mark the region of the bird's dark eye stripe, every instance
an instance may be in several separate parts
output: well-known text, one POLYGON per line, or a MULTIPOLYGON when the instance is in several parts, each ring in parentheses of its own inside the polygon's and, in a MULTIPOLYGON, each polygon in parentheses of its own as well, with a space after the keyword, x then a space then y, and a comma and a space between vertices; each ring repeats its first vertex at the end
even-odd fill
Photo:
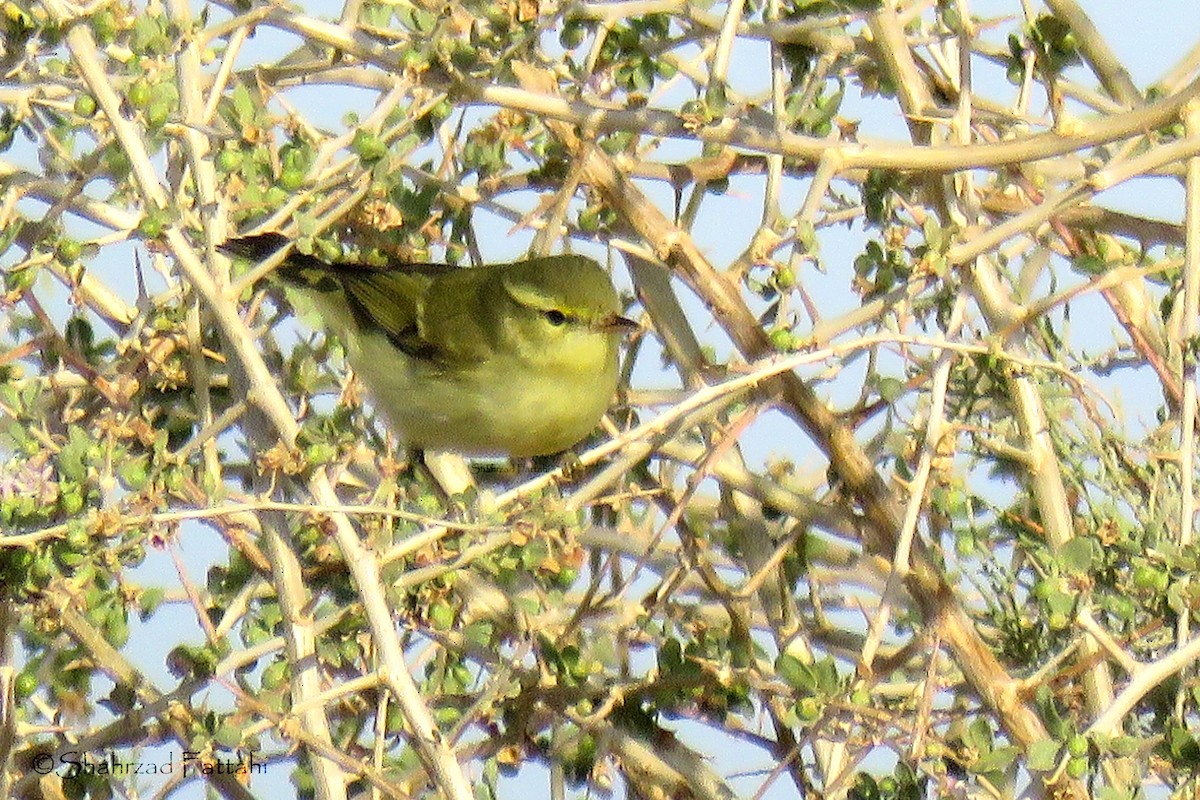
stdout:
POLYGON ((567 315, 563 312, 557 309, 551 309, 543 312, 544 318, 551 324, 555 326, 560 326, 566 323, 568 319, 567 315))

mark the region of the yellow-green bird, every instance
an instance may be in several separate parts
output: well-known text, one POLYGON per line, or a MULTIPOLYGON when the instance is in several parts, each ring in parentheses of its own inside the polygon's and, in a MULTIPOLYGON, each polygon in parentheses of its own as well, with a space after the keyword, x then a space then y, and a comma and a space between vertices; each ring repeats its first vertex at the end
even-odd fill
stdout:
MULTIPOLYGON (((536 456, 556 453, 571 447, 592 432, 613 398, 618 379, 618 351, 622 337, 639 326, 621 315, 621 302, 606 272, 594 261, 581 255, 556 255, 479 268, 461 268, 440 264, 408 264, 383 268, 351 263, 330 263, 292 250, 275 275, 311 298, 327 323, 347 346, 349 361, 399 435, 412 447, 480 455, 536 456)), ((261 261, 290 242, 280 233, 268 233, 228 240, 218 248, 228 255, 261 261)))

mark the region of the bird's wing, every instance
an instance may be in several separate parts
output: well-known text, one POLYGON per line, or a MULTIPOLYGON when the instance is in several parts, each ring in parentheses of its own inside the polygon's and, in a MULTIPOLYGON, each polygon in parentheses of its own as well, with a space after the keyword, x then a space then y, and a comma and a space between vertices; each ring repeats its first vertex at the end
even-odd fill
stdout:
POLYGON ((494 352, 494 346, 500 334, 496 327, 495 292, 487 291, 499 285, 489 267, 473 269, 457 269, 454 273, 437 278, 421 298, 418 323, 420 337, 436 344, 436 349, 448 360, 459 365, 486 361, 494 352))
POLYGON ((438 349, 422 337, 418 327, 418 299, 428 284, 428 278, 404 272, 361 271, 350 269, 337 269, 325 273, 345 293, 359 330, 365 333, 375 331, 382 333, 400 349, 414 358, 435 359, 439 356, 438 349))
MULTIPOLYGON (((385 267, 348 262, 330 263, 293 249, 275 275, 284 282, 326 297, 331 305, 336 305, 335 295, 342 295, 357 328, 363 333, 380 332, 411 357, 436 361, 442 354, 439 347, 423 338, 418 327, 418 305, 430 281, 435 277, 456 271, 456 267, 444 264, 392 262, 385 267)), ((229 239, 216 248, 228 255, 261 261, 290 242, 288 238, 276 232, 229 239)))

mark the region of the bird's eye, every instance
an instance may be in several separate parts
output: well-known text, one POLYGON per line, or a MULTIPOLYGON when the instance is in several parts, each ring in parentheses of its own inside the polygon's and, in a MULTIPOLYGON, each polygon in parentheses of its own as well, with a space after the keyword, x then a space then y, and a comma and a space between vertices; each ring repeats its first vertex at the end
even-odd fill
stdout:
POLYGON ((555 309, 551 309, 543 312, 543 316, 550 324, 556 327, 562 326, 567 322, 567 318, 566 314, 559 310, 555 309))

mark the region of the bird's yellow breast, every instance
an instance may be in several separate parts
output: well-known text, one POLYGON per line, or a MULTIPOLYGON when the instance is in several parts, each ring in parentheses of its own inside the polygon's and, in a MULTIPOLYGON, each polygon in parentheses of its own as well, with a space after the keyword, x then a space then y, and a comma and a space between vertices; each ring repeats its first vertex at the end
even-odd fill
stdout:
POLYGON ((611 401, 617 385, 617 337, 597 333, 572 344, 570 358, 533 366, 513 354, 499 354, 473 365, 444 368, 402 356, 382 337, 363 337, 351 351, 351 362, 400 436, 411 446, 479 455, 506 454, 520 457, 550 454, 567 449, 591 433, 611 401))

